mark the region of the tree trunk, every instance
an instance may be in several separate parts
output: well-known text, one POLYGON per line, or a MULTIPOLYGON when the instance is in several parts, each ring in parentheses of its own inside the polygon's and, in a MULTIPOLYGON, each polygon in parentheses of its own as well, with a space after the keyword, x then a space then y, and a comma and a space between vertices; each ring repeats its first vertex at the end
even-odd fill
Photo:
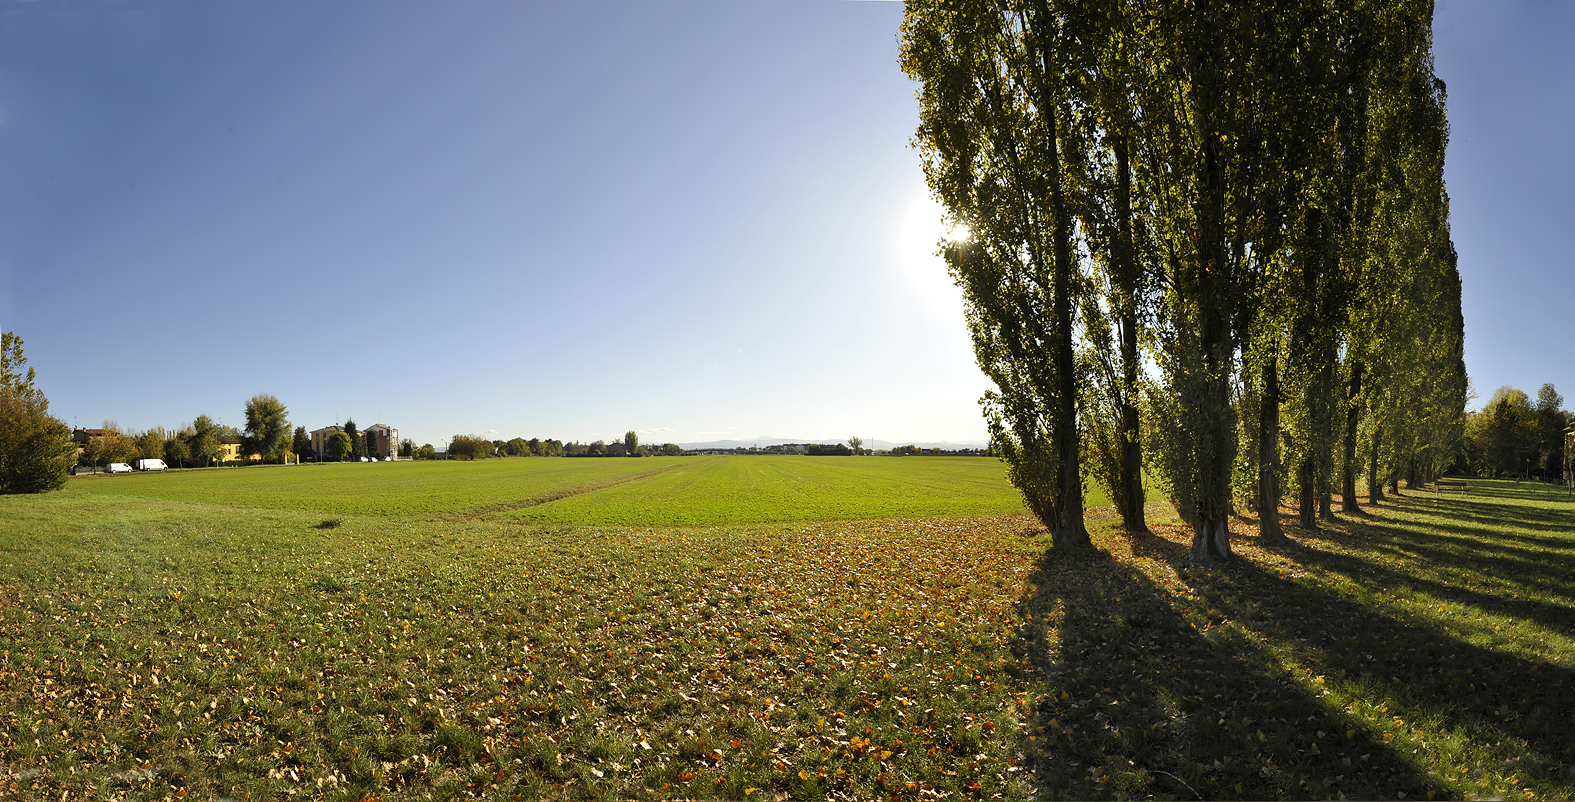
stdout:
POLYGON ((1219 97, 1206 85, 1200 92, 1199 129, 1204 133, 1199 195, 1199 240, 1195 280, 1197 292, 1201 357, 1205 374, 1200 382, 1201 396, 1191 408, 1198 417, 1194 441, 1198 463, 1197 504, 1191 560, 1206 564, 1230 559, 1229 526, 1231 474, 1235 450, 1235 424, 1231 402, 1231 362, 1234 350, 1230 327, 1230 267, 1227 263, 1224 219, 1225 197, 1225 176, 1218 123, 1214 114, 1219 97))
POLYGON ((1370 504, 1378 504, 1384 497, 1383 487, 1378 474, 1378 468, 1381 440, 1381 432, 1375 429, 1372 439, 1372 448, 1369 466, 1368 483, 1370 496, 1369 500, 1370 504))
POLYGON ((1145 495, 1142 480, 1142 451, 1139 414, 1136 402, 1139 369, 1136 270, 1132 243, 1130 193, 1131 174, 1129 156, 1124 139, 1118 139, 1115 148, 1118 175, 1116 210, 1119 222, 1118 241, 1115 247, 1117 288, 1121 302, 1119 313, 1123 383, 1120 408, 1120 482, 1123 489, 1121 514, 1124 528, 1130 534, 1150 534, 1144 518, 1145 495))
POLYGON ((1334 446, 1334 414, 1333 405, 1335 352, 1332 343, 1328 348, 1319 380, 1321 400, 1318 428, 1320 441, 1318 455, 1316 484, 1318 499, 1318 517, 1329 521, 1334 518, 1332 510, 1332 466, 1334 446))
POLYGON ((1353 357, 1351 363, 1351 374, 1347 397, 1349 406, 1347 413, 1342 471, 1342 512, 1359 515, 1361 511, 1358 505, 1356 490, 1356 479, 1357 463, 1356 440, 1360 414, 1360 407, 1358 400, 1361 390, 1363 363, 1353 357))
POLYGON ((1309 532, 1316 532, 1318 528, 1316 512, 1316 498, 1315 487, 1316 471, 1315 458, 1309 454, 1304 456, 1299 465, 1297 474, 1298 484, 1298 522, 1303 529, 1309 532))
MULTIPOLYGON (((1048 160, 1053 242, 1053 358, 1057 392, 1054 426, 1058 454, 1059 520, 1051 542, 1058 549, 1090 547, 1091 543, 1084 521, 1083 489, 1080 468, 1081 453, 1076 408, 1076 365, 1073 346, 1071 295, 1073 290, 1073 263, 1071 217, 1065 198, 1061 177, 1061 163, 1058 145, 1059 109, 1045 82, 1041 81, 1041 103, 1048 129, 1045 153, 1048 160)), ((1056 74, 1046 60, 1044 77, 1056 74)), ((1049 53, 1041 50, 1040 59, 1048 59, 1049 53)))
POLYGON ((1278 483, 1279 451, 1278 447, 1279 403, 1277 348, 1272 346, 1262 368, 1263 394, 1261 401, 1258 452, 1258 486, 1257 501, 1259 520, 1260 541, 1269 545, 1279 545, 1287 542, 1278 514, 1278 506, 1281 494, 1278 483))

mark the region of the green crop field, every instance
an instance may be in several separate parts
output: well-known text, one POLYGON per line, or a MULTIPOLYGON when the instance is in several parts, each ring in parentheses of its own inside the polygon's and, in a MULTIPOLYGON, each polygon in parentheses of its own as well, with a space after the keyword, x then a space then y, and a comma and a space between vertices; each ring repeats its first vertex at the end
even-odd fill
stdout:
POLYGON ((74 480, 59 494, 0 498, 0 798, 1046 798, 1567 798, 1575 793, 1575 586, 1575 504, 1552 487, 1472 480, 1470 496, 1415 491, 1312 535, 1291 529, 1296 548, 1263 550, 1239 519, 1236 562, 1210 571, 1185 563, 1187 534, 1164 505, 1150 505, 1157 536, 1130 538, 1116 531, 1108 507, 1089 510, 1097 554, 1047 556, 1044 532, 1023 514, 976 514, 1010 496, 992 460, 741 458, 709 460, 539 460, 212 470, 74 480))
MULTIPOLYGON (((480 514, 513 510, 524 520, 575 524, 698 525, 886 517, 1000 514, 1024 512, 1019 494, 1006 480, 999 460, 973 457, 870 458, 779 456, 716 456, 631 459, 498 459, 475 462, 353 463, 188 470, 157 474, 78 477, 70 486, 83 492, 263 508, 314 510, 330 514, 415 515, 426 514, 480 514)), ((1104 503, 1102 494, 1090 493, 1090 504, 1104 503)))
POLYGON ((74 477, 69 486, 72 492, 153 498, 259 508, 312 510, 334 514, 412 515, 474 512, 512 508, 602 487, 633 477, 685 466, 684 457, 636 459, 498 459, 475 462, 449 461, 378 463, 340 463, 177 470, 163 473, 74 477))
POLYGON ((725 457, 694 460, 683 468, 634 482, 521 510, 518 517, 541 522, 647 526, 704 525, 893 517, 920 517, 1022 513, 1021 496, 1006 481, 999 460, 973 457, 870 458, 769 456, 765 457, 725 457))

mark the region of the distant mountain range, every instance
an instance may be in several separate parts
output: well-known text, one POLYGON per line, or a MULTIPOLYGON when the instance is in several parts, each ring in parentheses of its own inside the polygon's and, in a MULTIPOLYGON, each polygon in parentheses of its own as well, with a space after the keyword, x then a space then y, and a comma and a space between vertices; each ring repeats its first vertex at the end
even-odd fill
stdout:
MULTIPOLYGON (((687 450, 720 449, 730 449, 779 445, 791 443, 798 444, 845 444, 847 440, 767 437, 761 437, 744 440, 725 440, 691 443, 678 443, 679 446, 687 450)), ((952 442, 948 441, 897 441, 864 440, 863 447, 872 450, 888 450, 894 447, 906 445, 913 445, 923 448, 939 448, 947 450, 988 448, 989 443, 985 441, 952 442)))

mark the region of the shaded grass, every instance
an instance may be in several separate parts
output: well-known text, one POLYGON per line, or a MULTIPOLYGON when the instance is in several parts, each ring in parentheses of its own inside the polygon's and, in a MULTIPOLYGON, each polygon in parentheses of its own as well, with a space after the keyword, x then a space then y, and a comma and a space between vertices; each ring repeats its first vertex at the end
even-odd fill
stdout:
POLYGON ((1032 760, 1047 794, 1072 797, 1164 795, 1177 797, 1568 798, 1575 790, 1575 740, 1567 728, 1575 709, 1575 599, 1566 577, 1575 575, 1575 534, 1542 536, 1575 513, 1559 491, 1473 481, 1469 499, 1417 493, 1368 509, 1373 515, 1304 534, 1282 515, 1297 544, 1280 552, 1259 549, 1248 521, 1235 521, 1239 561, 1218 570, 1186 565, 1187 532, 1173 523, 1157 526, 1158 538, 1102 537, 1108 558, 1045 557, 1035 573, 1036 590, 1019 604, 1027 653, 1048 677, 1032 727, 1046 742, 1032 760))
POLYGON ((927 798, 1569 797, 1575 790, 1570 719, 1575 640, 1572 540, 1556 529, 1575 509, 1555 493, 1474 481, 1469 499, 1413 494, 1331 527, 1280 552, 1260 549, 1238 520, 1239 561, 1210 571, 1185 564, 1186 532, 1157 505, 1149 511, 1158 536, 1132 539, 1114 530, 1109 508, 1089 512, 1099 554, 1046 555, 1043 532, 1022 516, 887 519, 720 527, 588 527, 346 514, 329 530, 317 511, 249 509, 77 493, 0 500, 0 794, 8 797, 445 798, 927 798))

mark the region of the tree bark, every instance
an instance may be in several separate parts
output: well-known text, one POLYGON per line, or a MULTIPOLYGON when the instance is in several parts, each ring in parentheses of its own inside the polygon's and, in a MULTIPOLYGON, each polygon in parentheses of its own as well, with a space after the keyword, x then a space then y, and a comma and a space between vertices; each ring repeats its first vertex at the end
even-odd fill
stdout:
MULTIPOLYGON (((1084 521, 1083 487, 1080 468, 1081 450, 1076 414, 1076 366, 1073 347, 1071 301, 1073 269, 1071 218, 1064 192, 1058 134, 1060 105, 1056 100, 1049 77, 1060 74, 1054 69, 1050 48, 1040 43, 1038 54, 1041 70, 1038 89, 1041 117, 1046 127, 1044 147, 1050 192, 1053 257, 1052 345, 1057 394, 1053 427, 1056 443, 1059 520, 1052 538, 1053 547, 1061 549, 1090 547, 1091 543, 1084 521)), ((1041 24, 1049 25, 1048 9, 1040 2, 1041 24)))
POLYGON ((1313 455, 1309 454, 1304 456, 1299 465, 1297 474, 1298 484, 1298 522, 1303 529, 1309 532, 1316 532, 1318 528, 1316 509, 1316 495, 1314 487, 1316 478, 1316 467, 1313 455))
POLYGON ((1279 545, 1287 542, 1278 514, 1278 506, 1281 494, 1278 482, 1279 454, 1279 399, 1277 349, 1272 346, 1262 369, 1263 392, 1260 413, 1258 460, 1258 490, 1257 499, 1260 539, 1264 544, 1279 545))
POLYGON ((1356 440, 1361 408, 1357 401, 1360 395, 1363 370, 1363 363, 1353 357, 1351 361, 1351 373, 1347 396, 1349 407, 1347 412, 1342 471, 1342 512, 1359 515, 1361 511, 1357 501, 1356 482, 1357 461, 1356 440))
POLYGON ((1120 409, 1120 482, 1123 489, 1121 514, 1125 530, 1130 534, 1150 534, 1144 516, 1145 495, 1142 480, 1142 451, 1139 413, 1136 402, 1139 368, 1137 317, 1137 276, 1132 239, 1130 193, 1131 175, 1129 155, 1124 138, 1118 139, 1114 149, 1118 175, 1116 198, 1116 212, 1119 220, 1118 239, 1115 250, 1116 274, 1122 305, 1120 311, 1122 375, 1123 386, 1120 409))
POLYGON ((1235 346, 1230 337, 1230 279, 1224 227, 1225 179, 1220 137, 1213 113, 1218 99, 1207 85, 1200 91, 1199 129, 1204 133, 1199 195, 1199 239, 1196 272, 1200 346, 1204 372, 1199 401, 1192 408, 1199 417, 1194 439, 1199 467, 1197 508, 1191 560, 1206 564, 1230 559, 1229 528, 1231 467, 1235 454, 1235 428, 1230 396, 1230 364, 1235 346))
POLYGON ((1382 432, 1375 430, 1373 434, 1368 476, 1369 498, 1369 503, 1376 505, 1383 499, 1384 495, 1383 487, 1378 474, 1378 467, 1382 432))
POLYGON ((1318 500, 1318 517, 1325 520, 1335 519, 1332 510, 1332 466, 1334 446, 1334 416, 1333 403, 1335 358, 1332 342, 1328 347, 1320 374, 1319 441, 1316 484, 1318 500))

